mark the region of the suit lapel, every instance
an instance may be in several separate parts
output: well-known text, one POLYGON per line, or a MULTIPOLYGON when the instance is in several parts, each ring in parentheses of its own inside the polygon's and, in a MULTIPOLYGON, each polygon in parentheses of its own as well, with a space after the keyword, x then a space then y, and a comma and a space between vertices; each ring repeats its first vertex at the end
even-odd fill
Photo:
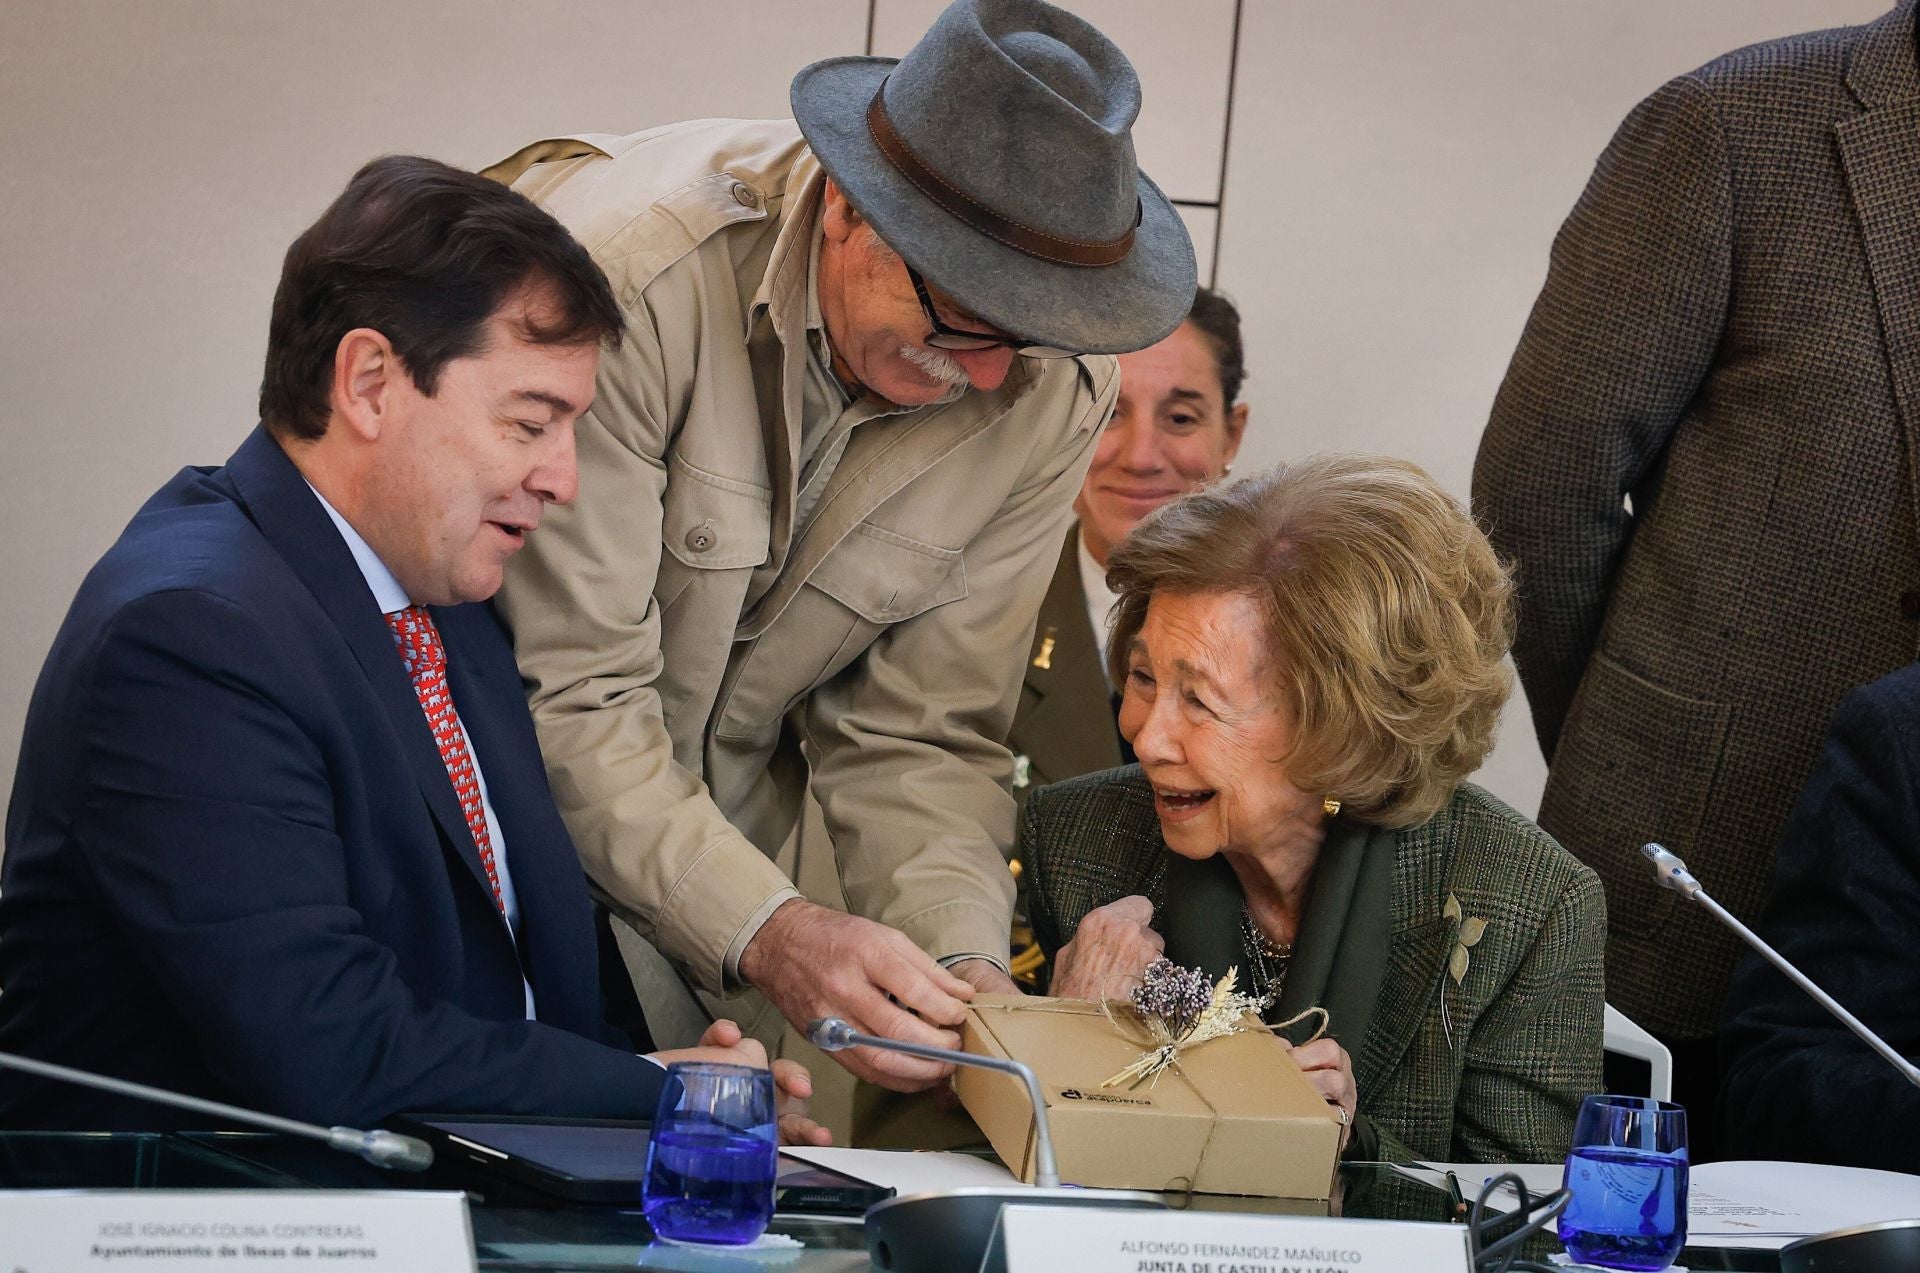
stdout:
POLYGON ((1017 720, 1008 745, 1031 760, 1036 784, 1119 767, 1122 762, 1111 704, 1111 691, 1090 621, 1079 571, 1078 528, 1068 533, 1054 575, 1040 610, 1024 679, 1033 704, 1017 720))
POLYGON ((1920 171, 1920 70, 1916 66, 1914 6, 1904 4, 1875 23, 1859 45, 1847 69, 1847 84, 1867 110, 1835 125, 1845 172, 1859 221, 1886 344, 1895 400, 1907 440, 1908 484, 1920 520, 1920 473, 1915 473, 1915 426, 1920 417, 1920 218, 1911 196, 1914 172, 1920 171))
POLYGON ((1350 1042, 1357 1086, 1371 1091, 1393 1073, 1423 1025, 1433 1014, 1454 930, 1434 899, 1442 895, 1451 852, 1432 852, 1425 839, 1439 829, 1430 824, 1395 834, 1390 890, 1389 941, 1372 1019, 1364 1038, 1350 1042))
POLYGON ((487 896, 489 908, 495 910, 482 863, 425 716, 395 648, 392 634, 347 546, 308 485, 281 447, 258 427, 227 463, 226 470, 257 526, 325 610, 367 678, 400 742, 409 766, 446 845, 487 896))
POLYGON ((1361 1047, 1352 1052, 1358 1090, 1375 1090, 1396 1067, 1432 1010, 1452 931, 1450 924, 1435 917, 1408 930, 1396 928, 1388 954, 1383 987, 1398 987, 1396 994, 1408 997, 1398 1003, 1383 993, 1385 1011, 1377 1011, 1361 1047))

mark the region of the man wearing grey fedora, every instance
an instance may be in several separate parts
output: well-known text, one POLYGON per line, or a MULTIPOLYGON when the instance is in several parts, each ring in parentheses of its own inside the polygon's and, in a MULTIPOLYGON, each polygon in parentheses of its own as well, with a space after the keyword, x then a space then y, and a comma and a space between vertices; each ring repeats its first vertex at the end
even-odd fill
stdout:
MULTIPOLYGON (((1137 167, 1130 135, 1140 90, 1126 57, 1087 22, 1035 0, 958 0, 904 58, 839 57, 804 68, 792 83, 793 122, 712 120, 536 143, 488 171, 539 201, 574 232, 608 273, 631 324, 621 353, 602 364, 597 405, 577 426, 583 497, 520 555, 499 603, 516 641, 555 795, 590 875, 613 908, 707 993, 757 988, 789 1023, 835 1014, 872 1033, 949 1047, 975 988, 1012 991, 1005 969, 1012 885, 1002 857, 1014 834, 1007 733, 1032 626, 1074 495, 1118 391, 1112 354, 1151 345, 1179 324, 1195 291, 1194 253, 1173 207, 1137 167), (807 899, 777 862, 810 794, 831 840, 833 884, 807 899)), ((893 1054, 840 1053, 854 1074, 903 1091, 936 1083, 945 1067, 893 1054)))

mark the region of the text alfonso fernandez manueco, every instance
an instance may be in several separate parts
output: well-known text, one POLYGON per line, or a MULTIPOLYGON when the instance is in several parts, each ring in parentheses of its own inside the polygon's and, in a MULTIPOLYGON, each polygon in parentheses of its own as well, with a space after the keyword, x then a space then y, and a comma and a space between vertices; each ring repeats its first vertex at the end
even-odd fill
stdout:
POLYGON ((1118 1245, 1122 1254, 1138 1256, 1135 1273, 1341 1273, 1364 1262, 1362 1252, 1353 1249, 1277 1246, 1251 1244, 1125 1240, 1118 1245))

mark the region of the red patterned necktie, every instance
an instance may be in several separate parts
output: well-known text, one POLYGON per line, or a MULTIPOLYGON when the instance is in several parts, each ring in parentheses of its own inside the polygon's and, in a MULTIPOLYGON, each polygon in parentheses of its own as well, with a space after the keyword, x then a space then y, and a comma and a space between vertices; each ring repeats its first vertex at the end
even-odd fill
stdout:
POLYGON ((447 684, 445 650, 438 631, 425 607, 412 606, 385 616, 432 733, 482 861, 496 904, 504 915, 504 904, 478 778, 447 684))

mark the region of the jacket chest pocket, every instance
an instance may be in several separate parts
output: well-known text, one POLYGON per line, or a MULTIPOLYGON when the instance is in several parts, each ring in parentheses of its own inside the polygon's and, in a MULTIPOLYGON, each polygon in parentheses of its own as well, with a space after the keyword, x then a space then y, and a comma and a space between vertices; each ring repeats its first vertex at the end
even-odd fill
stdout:
POLYGON ((669 480, 663 496, 660 555, 652 594, 659 614, 662 667, 657 685, 663 712, 670 721, 691 699, 709 703, 722 675, 752 571, 770 557, 771 494, 766 489, 707 473, 674 456, 669 462, 669 480))
POLYGON ((655 601, 664 615, 690 584, 712 572, 750 569, 763 564, 770 555, 771 492, 765 488, 712 474, 693 466, 676 454, 669 460, 667 484, 662 499, 662 550, 654 588, 655 601))
POLYGON ((933 545, 864 522, 816 567, 807 582, 870 624, 882 626, 902 621, 968 595, 962 551, 933 545))
POLYGON ((968 596, 962 551, 933 545, 863 523, 816 566, 785 610, 757 641, 738 668, 721 709, 720 736, 771 742, 783 718, 809 691, 843 671, 888 627, 968 596))

